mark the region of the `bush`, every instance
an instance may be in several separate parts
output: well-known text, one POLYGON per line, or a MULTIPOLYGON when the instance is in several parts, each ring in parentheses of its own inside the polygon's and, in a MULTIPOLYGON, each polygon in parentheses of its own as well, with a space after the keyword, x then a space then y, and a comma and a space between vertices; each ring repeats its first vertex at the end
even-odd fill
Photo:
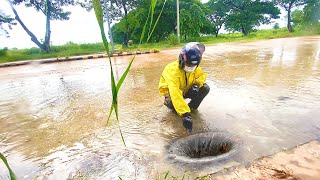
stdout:
POLYGON ((30 55, 37 54, 41 53, 41 49, 39 48, 34 47, 27 49, 23 49, 22 52, 22 54, 26 55, 30 55))
POLYGON ((2 49, 0 49, 0 56, 4 56, 7 55, 8 48, 6 47, 2 49))
POLYGON ((273 26, 273 29, 279 29, 280 28, 279 23, 275 23, 273 26))
POLYGON ((128 42, 128 46, 132 46, 133 44, 133 40, 129 40, 128 42))
POLYGON ((176 34, 172 33, 167 37, 168 44, 169 43, 171 45, 178 45, 179 43, 178 36, 176 34))

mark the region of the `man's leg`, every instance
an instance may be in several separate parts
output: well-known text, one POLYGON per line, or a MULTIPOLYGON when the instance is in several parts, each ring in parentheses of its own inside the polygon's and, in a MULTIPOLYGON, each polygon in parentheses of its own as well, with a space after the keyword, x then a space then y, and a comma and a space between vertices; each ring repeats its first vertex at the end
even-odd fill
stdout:
POLYGON ((205 83, 199 90, 199 91, 196 96, 191 97, 190 96, 191 100, 188 105, 192 109, 197 109, 205 97, 209 92, 210 91, 210 87, 205 83))
POLYGON ((168 95, 169 96, 165 96, 164 103, 164 105, 168 107, 169 109, 174 110, 174 107, 170 96, 168 95))

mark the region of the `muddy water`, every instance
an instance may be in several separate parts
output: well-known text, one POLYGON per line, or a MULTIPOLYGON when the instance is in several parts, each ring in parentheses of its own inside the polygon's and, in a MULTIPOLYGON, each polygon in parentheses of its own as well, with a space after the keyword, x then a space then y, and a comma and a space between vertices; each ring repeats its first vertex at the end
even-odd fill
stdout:
MULTIPOLYGON (((169 174, 176 177, 186 175, 192 177, 219 170, 232 165, 249 162, 256 158, 274 153, 320 137, 320 111, 320 56, 320 37, 305 37, 301 38, 280 39, 245 43, 232 43, 207 46, 201 66, 208 74, 207 82, 212 89, 197 111, 192 113, 194 120, 194 132, 226 131, 242 138, 243 148, 238 156, 224 164, 217 164, 209 167, 191 168, 167 160, 165 147, 174 139, 187 135, 178 116, 162 106, 163 99, 158 93, 157 87, 160 75, 165 65, 176 59, 179 49, 164 50, 160 53, 136 56, 134 64, 119 93, 120 124, 127 146, 123 145, 117 124, 114 116, 107 127, 106 122, 111 101, 110 75, 107 60, 103 59, 46 64, 33 64, 27 66, 0 68, 0 151, 8 157, 9 163, 20 179, 82 179, 114 179, 120 177, 124 179, 155 179, 170 170, 169 174)), ((120 78, 131 56, 113 58, 116 78, 120 78)), ((0 180, 7 177, 6 169, 0 163, 0 180)))

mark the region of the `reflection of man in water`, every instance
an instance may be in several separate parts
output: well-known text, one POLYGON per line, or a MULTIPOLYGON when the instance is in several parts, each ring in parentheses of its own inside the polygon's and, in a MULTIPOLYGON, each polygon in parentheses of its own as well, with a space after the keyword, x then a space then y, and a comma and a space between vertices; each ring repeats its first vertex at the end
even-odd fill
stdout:
POLYGON ((160 79, 159 86, 159 93, 165 97, 164 101, 164 105, 171 109, 176 111, 182 117, 183 125, 190 133, 192 130, 192 118, 190 114, 192 109, 197 109, 206 95, 207 95, 210 89, 208 85, 205 83, 207 74, 203 72, 199 66, 201 61, 203 52, 205 51, 205 47, 202 43, 194 42, 190 42, 183 47, 181 51, 179 56, 179 60, 168 64, 165 68, 160 79), (183 100, 187 98, 192 99, 188 104, 183 100))

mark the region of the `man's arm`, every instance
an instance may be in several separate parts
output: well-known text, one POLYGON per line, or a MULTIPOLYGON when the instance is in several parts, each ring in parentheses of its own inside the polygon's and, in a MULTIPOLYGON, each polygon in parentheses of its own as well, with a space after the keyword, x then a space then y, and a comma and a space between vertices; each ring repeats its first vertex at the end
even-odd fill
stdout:
POLYGON ((177 113, 181 116, 186 113, 188 113, 190 112, 190 108, 189 107, 184 100, 182 90, 180 90, 180 84, 179 77, 174 74, 165 73, 163 76, 165 78, 166 82, 168 85, 169 93, 174 107, 177 113))
POLYGON ((206 81, 207 75, 207 74, 202 71, 200 67, 197 67, 195 71, 195 83, 199 85, 199 88, 201 88, 206 81))

